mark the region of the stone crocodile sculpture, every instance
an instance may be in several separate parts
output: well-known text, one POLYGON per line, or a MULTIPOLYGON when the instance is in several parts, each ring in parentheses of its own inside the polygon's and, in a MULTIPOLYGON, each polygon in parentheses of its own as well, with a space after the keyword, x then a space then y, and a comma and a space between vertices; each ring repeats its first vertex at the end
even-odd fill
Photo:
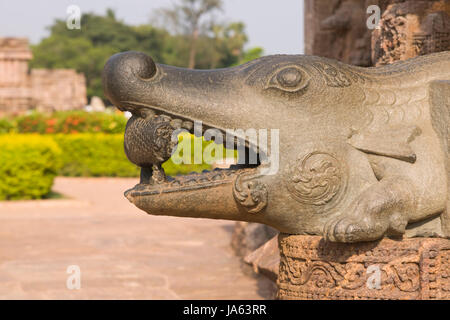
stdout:
POLYGON ((192 70, 157 64, 144 53, 126 52, 113 55, 105 65, 103 77, 105 95, 121 110, 132 112, 125 134, 125 150, 129 159, 142 168, 140 184, 125 193, 126 197, 139 208, 150 214, 249 221, 267 224, 284 233, 322 235, 328 240, 338 242, 354 242, 375 240, 383 237, 450 236, 449 214, 447 210, 448 190, 447 165, 450 88, 450 52, 443 52, 375 68, 362 68, 319 57, 300 55, 283 55, 267 56, 234 68, 213 70, 192 70), (278 130, 279 170, 274 174, 262 174, 274 157, 270 135, 268 147, 255 146, 245 137, 235 133, 235 137, 246 141, 248 149, 258 153, 261 159, 257 166, 242 166, 172 178, 166 177, 160 165, 169 158, 176 143, 170 138, 174 130, 182 128, 192 132, 193 121, 202 121, 204 129, 215 128, 226 134, 236 128, 278 130))

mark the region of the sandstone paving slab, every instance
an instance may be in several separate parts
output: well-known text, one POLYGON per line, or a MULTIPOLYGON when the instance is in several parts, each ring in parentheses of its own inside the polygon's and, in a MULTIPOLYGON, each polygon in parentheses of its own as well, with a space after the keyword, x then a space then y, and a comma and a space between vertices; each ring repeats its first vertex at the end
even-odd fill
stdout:
POLYGON ((123 191, 137 183, 136 179, 120 178, 56 178, 54 190, 64 195, 63 199, 32 201, 0 202, 0 299, 256 299, 273 298, 273 283, 262 277, 255 277, 249 270, 233 253, 230 247, 231 233, 233 222, 214 220, 148 216, 130 204, 123 196, 123 191), (69 290, 66 285, 68 277, 67 268, 72 265, 79 266, 81 274, 81 288, 69 290))

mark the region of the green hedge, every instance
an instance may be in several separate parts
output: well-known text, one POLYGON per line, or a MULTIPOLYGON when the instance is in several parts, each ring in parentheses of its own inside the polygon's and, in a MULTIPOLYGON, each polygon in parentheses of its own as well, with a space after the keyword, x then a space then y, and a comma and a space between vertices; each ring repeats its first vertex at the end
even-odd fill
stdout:
MULTIPOLYGON (((9 199, 34 199, 43 197, 50 192, 54 177, 58 174, 66 176, 81 176, 98 177, 102 176, 115 177, 139 177, 139 168, 133 164, 126 158, 123 145, 123 134, 85 133, 79 134, 55 134, 49 135, 27 134, 0 134, 0 200, 9 199)), ((177 165, 170 159, 162 165, 167 175, 185 174, 194 171, 198 172, 211 168, 208 163, 185 165, 177 165)), ((204 148, 211 142, 201 141, 204 148)), ((183 142, 180 135, 180 142, 184 143, 188 141, 183 142)), ((194 149, 192 140, 191 150, 194 149)), ((189 155, 193 161, 193 154, 189 155)))
POLYGON ((0 134, 8 133, 14 130, 14 125, 13 121, 10 120, 6 118, 0 118, 0 134))
MULTIPOLYGON (((63 134, 51 135, 57 143, 62 151, 61 157, 64 164, 59 174, 66 176, 98 176, 121 177, 134 177, 139 176, 140 169, 129 161, 124 153, 123 140, 123 134, 85 134, 79 134, 65 135, 63 134)), ((206 169, 210 169, 210 165, 205 163, 199 164, 187 164, 177 165, 170 159, 163 164, 166 175, 186 174, 192 172, 200 172, 206 169)), ((203 140, 202 143, 203 147, 210 143, 203 140)), ((194 148, 192 144, 191 151, 194 148)), ((193 163, 192 154, 191 159, 193 163)))
POLYGON ((61 153, 59 148, 52 138, 35 135, 16 135, 0 135, 0 200, 31 199, 41 198, 50 193, 54 178, 56 176, 61 165, 60 156, 61 153))
POLYGON ((52 135, 62 152, 61 157, 63 164, 60 174, 66 176, 90 176, 97 177, 101 176, 118 177, 134 177, 139 175, 139 171, 138 167, 129 162, 124 152, 123 141, 123 134, 92 134, 86 133, 84 134, 78 134, 66 135, 62 134, 52 135))

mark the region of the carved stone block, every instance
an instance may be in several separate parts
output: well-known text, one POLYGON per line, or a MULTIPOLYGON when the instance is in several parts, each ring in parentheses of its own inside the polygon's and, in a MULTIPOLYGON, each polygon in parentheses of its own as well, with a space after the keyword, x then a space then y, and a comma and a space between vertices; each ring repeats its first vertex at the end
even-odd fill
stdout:
POLYGON ((244 260, 246 263, 251 265, 256 273, 259 273, 264 275, 275 282, 277 281, 279 269, 280 259, 280 255, 278 245, 278 236, 275 236, 260 247, 246 256, 244 260))
POLYGON ((369 5, 377 4, 377 0, 305 0, 305 54, 316 55, 335 59, 347 63, 360 66, 371 66, 371 31, 366 26, 366 21, 367 17, 366 10, 369 5))
POLYGON ((28 63, 32 57, 32 53, 29 47, 27 38, 0 38, 0 115, 11 114, 20 114, 30 109, 34 109, 44 112, 49 112, 57 110, 66 110, 81 109, 87 104, 86 89, 86 80, 84 75, 72 69, 31 69, 29 72, 28 63))
POLYGON ((378 28, 372 34, 372 62, 376 65, 390 64, 398 60, 404 60, 421 55, 450 50, 450 3, 446 0, 429 0, 425 1, 421 0, 382 0, 380 4, 382 15, 378 28))
POLYGON ((283 300, 298 299, 436 299, 450 299, 450 240, 439 238, 416 238, 399 240, 383 239, 379 241, 348 244, 327 242, 318 236, 288 235, 280 233, 279 244, 281 257, 278 284, 279 288, 278 298, 283 300))
MULTIPOLYGON (((263 224, 247 222, 237 221, 235 225, 232 236, 231 242, 231 246, 237 256, 244 257, 254 252, 270 240, 278 235, 278 231, 271 227, 263 224)), ((278 251, 278 246, 276 250, 278 251)))

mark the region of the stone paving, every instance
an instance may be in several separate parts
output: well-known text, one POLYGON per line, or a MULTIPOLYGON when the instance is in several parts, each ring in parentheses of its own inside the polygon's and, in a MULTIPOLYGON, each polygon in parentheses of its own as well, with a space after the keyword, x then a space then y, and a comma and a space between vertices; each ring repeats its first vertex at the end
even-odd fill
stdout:
POLYGON ((131 205, 123 196, 123 191, 133 186, 138 181, 126 178, 56 178, 54 190, 65 195, 64 199, 29 201, 0 202, 0 299, 257 299, 272 298, 273 284, 265 278, 253 276, 248 266, 242 264, 229 247, 234 222, 196 219, 149 216, 131 205), (78 265, 81 271, 81 289, 68 289, 66 283, 69 276, 66 269, 71 265, 78 265))

